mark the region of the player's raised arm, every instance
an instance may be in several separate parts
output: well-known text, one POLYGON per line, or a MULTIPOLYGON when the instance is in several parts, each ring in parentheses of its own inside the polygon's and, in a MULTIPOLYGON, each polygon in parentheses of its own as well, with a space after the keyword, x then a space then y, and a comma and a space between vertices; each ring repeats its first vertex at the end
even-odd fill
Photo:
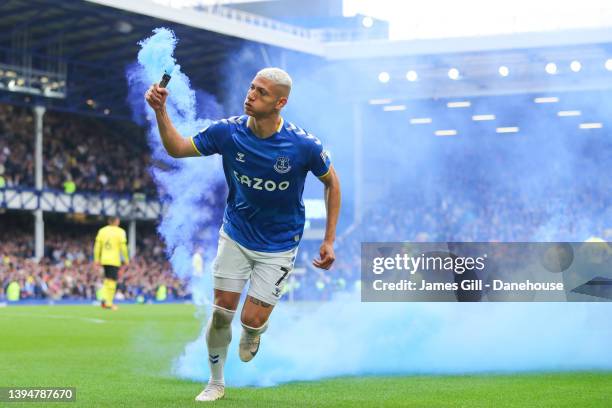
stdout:
POLYGON ((318 178, 324 183, 324 196, 327 214, 326 221, 326 227, 324 239, 320 249, 320 258, 313 261, 313 265, 322 269, 329 269, 335 260, 335 255, 333 245, 336 235, 336 229, 341 203, 341 195, 339 179, 332 165, 330 165, 329 171, 324 175, 318 178))
POLYGON ((153 109, 155 113, 159 131, 164 147, 170 156, 176 158, 199 156, 201 155, 196 149, 190 139, 182 137, 173 125, 166 110, 165 102, 169 94, 167 89, 159 87, 159 84, 153 84, 145 94, 145 98, 147 102, 153 109))

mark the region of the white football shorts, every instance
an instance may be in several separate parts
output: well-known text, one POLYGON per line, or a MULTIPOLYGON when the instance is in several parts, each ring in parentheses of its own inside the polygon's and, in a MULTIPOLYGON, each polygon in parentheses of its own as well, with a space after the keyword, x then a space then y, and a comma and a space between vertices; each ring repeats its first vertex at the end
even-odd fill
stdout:
POLYGON ((226 291, 241 293, 246 283, 250 279, 249 289, 247 295, 274 306, 281 297, 282 290, 293 269, 298 247, 282 252, 262 252, 250 250, 239 244, 227 235, 221 227, 219 239, 218 250, 213 266, 214 288, 226 291))

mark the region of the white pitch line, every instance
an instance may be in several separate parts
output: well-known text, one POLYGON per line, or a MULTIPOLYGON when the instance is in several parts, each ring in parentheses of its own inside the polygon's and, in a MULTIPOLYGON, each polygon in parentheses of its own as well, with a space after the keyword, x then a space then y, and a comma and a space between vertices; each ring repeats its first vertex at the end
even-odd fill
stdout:
POLYGON ((0 317, 6 315, 16 317, 24 316, 29 317, 41 318, 60 319, 73 319, 86 321, 98 324, 106 323, 107 321, 102 319, 92 318, 87 318, 68 315, 43 315, 39 314, 19 313, 11 313, 1 312, 0 317))

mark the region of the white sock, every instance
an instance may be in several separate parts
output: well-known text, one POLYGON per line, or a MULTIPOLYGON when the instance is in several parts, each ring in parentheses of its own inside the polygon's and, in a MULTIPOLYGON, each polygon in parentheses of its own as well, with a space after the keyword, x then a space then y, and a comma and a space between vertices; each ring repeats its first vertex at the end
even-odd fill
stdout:
POLYGON ((209 383, 224 385, 224 380, 223 369, 227 355, 227 351, 232 337, 231 328, 231 324, 235 311, 229 310, 213 304, 213 312, 207 326, 206 335, 206 339, 208 351, 208 357, 210 372, 210 376, 209 383))
POLYGON ((263 325, 258 328, 255 328, 247 325, 242 322, 241 323, 245 331, 250 337, 254 337, 262 334, 267 330, 268 326, 268 321, 266 321, 263 325))

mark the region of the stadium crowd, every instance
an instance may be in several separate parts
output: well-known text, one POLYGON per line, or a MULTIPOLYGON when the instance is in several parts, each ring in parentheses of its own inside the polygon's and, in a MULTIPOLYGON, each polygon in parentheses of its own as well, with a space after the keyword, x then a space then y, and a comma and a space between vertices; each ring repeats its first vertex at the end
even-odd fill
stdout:
MULTIPOLYGON (((612 221, 607 199, 592 191, 577 195, 560 192, 548 195, 547 204, 525 206, 511 200, 507 196, 487 197, 485 192, 483 201, 473 201, 468 198, 441 194, 433 202, 423 203, 416 197, 407 197, 403 194, 392 197, 393 208, 371 207, 364 216, 364 221, 339 238, 336 245, 337 261, 330 272, 314 268, 310 262, 317 256, 320 241, 302 241, 296 262, 296 269, 304 273, 294 275, 289 288, 293 299, 327 300, 338 290, 353 290, 360 280, 360 242, 409 241, 421 242, 436 241, 450 242, 459 241, 475 242, 498 241, 582 241, 592 235, 612 242, 612 222, 605 225, 598 221, 589 225, 584 219, 612 221)), ((50 235, 46 242, 45 257, 39 265, 31 259, 33 252, 32 234, 12 229, 0 233, 0 283, 5 290, 11 281, 18 280, 22 289, 22 298, 66 299, 71 298, 94 299, 101 284, 101 272, 91 264, 93 234, 85 238, 81 236, 50 235)), ((167 286, 171 298, 184 298, 189 295, 186 282, 175 277, 167 260, 162 244, 155 234, 151 234, 138 243, 138 255, 130 263, 119 282, 117 295, 118 299, 136 299, 139 295, 152 300, 160 284, 167 286)))
MULTIPOLYGON (((310 262, 318 255, 319 241, 302 241, 296 262, 296 272, 288 288, 293 299, 327 300, 338 290, 353 290, 358 284, 360 273, 360 242, 391 241, 439 242, 582 241, 593 236, 612 242, 612 207, 604 185, 606 178, 582 180, 572 189, 559 188, 553 183, 525 196, 502 187, 484 183, 477 183, 471 178, 456 178, 446 186, 441 179, 436 188, 424 195, 422 190, 408 191, 392 187, 388 196, 378 202, 394 204, 383 206, 370 206, 364 215, 362 222, 353 226, 338 238, 336 245, 337 261, 330 272, 314 268, 310 262)), ((5 290, 9 281, 17 279, 23 288, 22 297, 59 299, 74 298, 94 299, 101 282, 101 272, 91 265, 94 232, 86 236, 57 231, 47 236, 45 258, 39 265, 31 260, 33 249, 32 237, 31 228, 8 226, 0 234, 0 282, 5 290)), ((118 287, 118 299, 134 299, 141 295, 149 299, 154 298, 156 289, 163 284, 168 288, 171 297, 182 298, 189 296, 187 282, 174 277, 165 256, 163 245, 154 233, 149 233, 138 244, 138 254, 125 271, 118 287)))
MULTIPOLYGON (((15 282, 19 285, 19 299, 39 299, 56 300, 81 299, 98 300, 103 277, 101 267, 96 267, 93 263, 93 241, 96 233, 87 235, 69 233, 53 233, 46 239, 45 256, 39 263, 33 259, 33 234, 28 232, 4 229, 0 233, 0 286, 3 290, 0 299, 6 296, 9 285, 15 282)), ((172 272, 170 264, 166 261, 162 244, 153 233, 138 241, 138 253, 122 271, 117 288, 116 299, 145 301, 156 299, 160 287, 164 287, 168 299, 185 299, 189 297, 186 282, 176 277, 172 272)))
MULTIPOLYGON (((288 288, 293 299, 329 299, 337 290, 351 290, 358 286, 360 271, 360 242, 392 241, 441 242, 582 241, 593 235, 612 242, 612 209, 606 177, 595 177, 593 172, 573 171, 565 177, 534 180, 529 168, 522 169, 498 156, 496 166, 481 163, 480 157, 486 156, 481 145, 478 151, 466 149, 460 157, 449 157, 428 181, 414 180, 418 188, 406 188, 406 180, 390 187, 367 207, 360 223, 353 225, 338 238, 336 244, 336 262, 330 272, 315 269, 310 261, 318 255, 319 241, 303 241, 296 262, 296 271, 288 288)), ((44 116, 45 187, 68 191, 94 191, 155 194, 155 188, 147 170, 150 159, 142 133, 133 132, 134 138, 122 136, 123 125, 102 125, 96 119, 77 118, 50 112, 44 116)), ((103 275, 91 262, 95 231, 84 234, 60 228, 46 233, 45 258, 39 263, 33 262, 33 226, 18 226, 0 222, 0 300, 11 282, 19 283, 21 299, 96 299, 103 275)), ((162 243, 154 233, 148 233, 138 244, 138 254, 124 271, 118 284, 117 299, 155 298, 159 286, 167 287, 170 298, 188 298, 188 283, 173 276, 162 243)), ((29 109, 0 105, 0 186, 33 187, 33 117, 29 109)), ((611 155, 610 146, 592 145, 580 156, 589 159, 580 164, 586 169, 589 161, 606 160, 611 155)), ((215 194, 224 195, 221 187, 215 194)))
MULTIPOLYGON (((43 138, 44 187, 69 193, 80 192, 98 192, 127 194, 138 193, 155 196, 156 190, 148 171, 151 160, 142 130, 126 123, 119 123, 49 111, 44 115, 43 138)), ((34 117, 30 109, 0 104, 0 187, 34 188, 34 117)))

